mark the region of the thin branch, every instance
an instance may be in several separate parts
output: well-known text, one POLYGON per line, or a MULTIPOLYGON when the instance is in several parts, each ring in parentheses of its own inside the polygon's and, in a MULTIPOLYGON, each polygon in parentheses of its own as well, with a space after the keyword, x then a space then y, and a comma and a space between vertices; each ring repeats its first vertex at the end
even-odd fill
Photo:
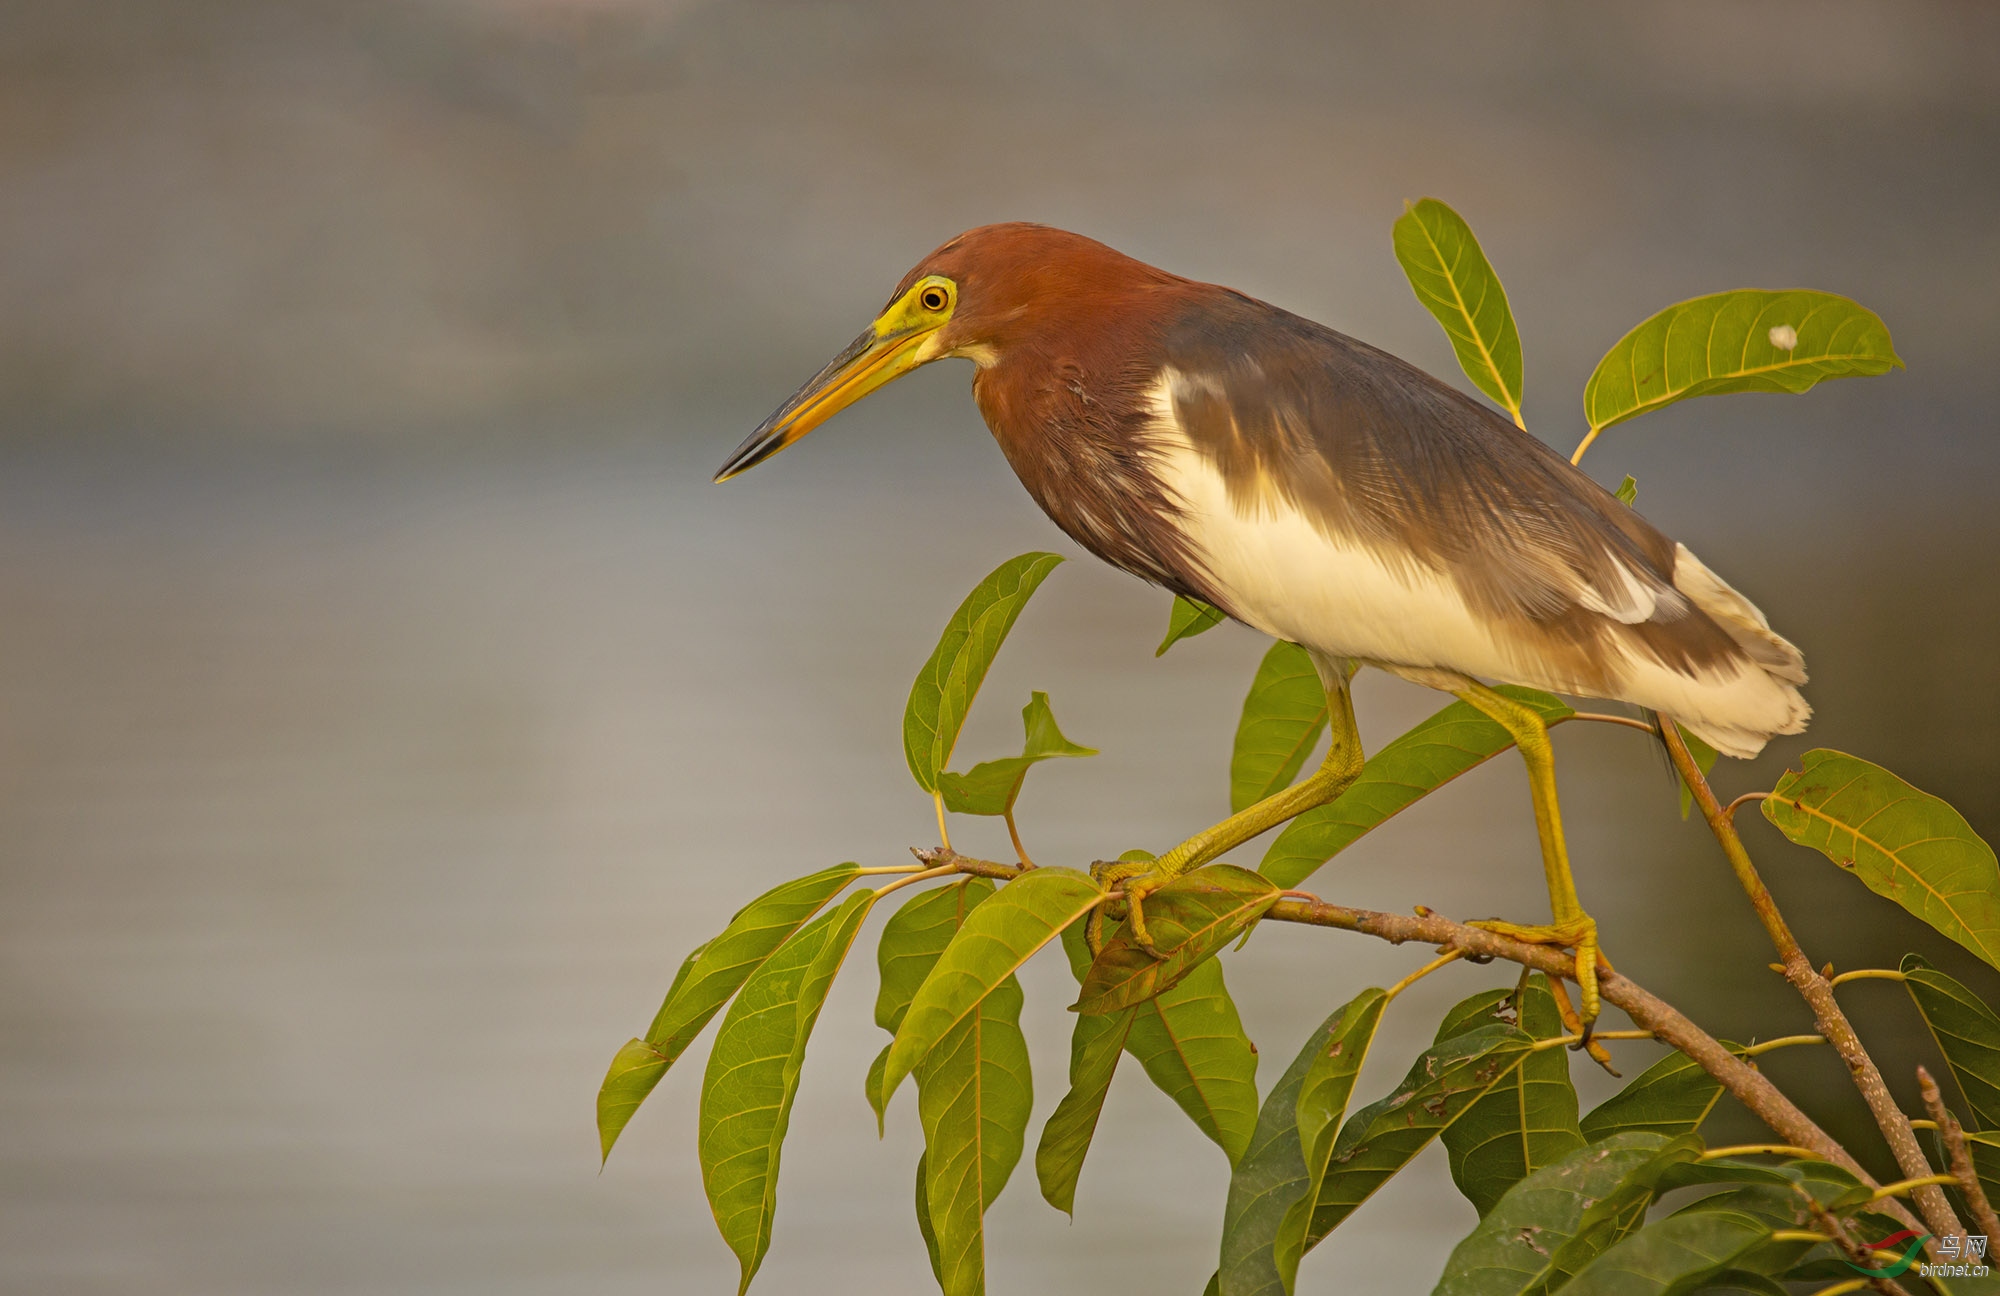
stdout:
MULTIPOLYGON (((1811 966, 1757 872, 1740 837, 1669 717, 1663 716, 1657 732, 1688 788, 1782 959, 1781 971, 1810 1006, 1821 1032, 1841 1057, 1907 1180, 1921 1179, 1932 1172, 1907 1118, 1889 1092, 1880 1071, 1836 1001, 1831 983, 1811 966)), ((1913 1197, 1933 1236, 1962 1236, 1964 1231, 1942 1190, 1932 1184, 1918 1189, 1913 1197)))
MULTIPOLYGON (((1679 1011, 1618 972, 1600 972, 1600 988, 1604 999, 1621 1009, 1635 1025, 1692 1059, 1790 1146, 1807 1149, 1817 1158, 1842 1167, 1872 1189, 1879 1185, 1852 1156, 1784 1095, 1763 1073, 1702 1030, 1679 1011)), ((1340 906, 1301 893, 1278 899, 1262 920, 1355 931, 1397 944, 1416 941, 1478 960, 1500 958, 1547 974, 1552 978, 1574 978, 1574 958, 1552 947, 1525 943, 1496 933, 1458 923, 1431 912, 1403 915, 1340 906)), ((1019 867, 960 856, 947 848, 913 849, 914 856, 932 866, 1006 881, 1021 875, 1019 867)), ((1911 1228, 1920 1224, 1896 1199, 1885 1199, 1880 1208, 1911 1228)))
POLYGON ((1922 1097, 1944 1147, 1957 1185, 1979 1229, 1989 1237, 2000 1236, 2000 1223, 1978 1177, 1964 1133, 1954 1114, 1944 1105, 1939 1086, 1925 1067, 1919 1066, 1916 1071, 1922 1097))

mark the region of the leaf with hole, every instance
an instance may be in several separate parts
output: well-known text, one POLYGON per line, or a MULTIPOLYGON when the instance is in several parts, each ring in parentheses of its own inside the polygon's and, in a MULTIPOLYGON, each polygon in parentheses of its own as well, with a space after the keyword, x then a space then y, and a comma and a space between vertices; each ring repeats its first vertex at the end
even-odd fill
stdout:
POLYGON ((1025 873, 972 910, 915 994, 895 1035, 885 1067, 881 1090, 885 1105, 901 1082, 953 1027, 1012 975, 1032 955, 1072 923, 1088 914, 1104 897, 1100 886, 1088 876, 1066 868, 1042 867, 1025 873))
POLYGON ((1362 1030, 1371 1036, 1385 998, 1383 990, 1371 988, 1334 1012, 1312 1032, 1264 1102, 1245 1153, 1233 1170, 1225 1211, 1220 1266, 1213 1285, 1219 1296, 1280 1296, 1289 1290, 1289 1278, 1281 1275, 1276 1255, 1281 1231, 1294 1205, 1310 1205, 1315 1179, 1309 1174, 1298 1116, 1309 1075, 1316 1080, 1310 1104, 1315 1118, 1332 1115, 1322 1123, 1336 1127, 1345 1100, 1340 1073, 1350 1064, 1357 1067, 1365 1047, 1362 1030), (1343 1036, 1343 1026, 1355 1044, 1344 1045, 1340 1053, 1328 1055, 1343 1036))
MULTIPOLYGON (((1585 1142, 1579 1128, 1577 1096, 1570 1077, 1568 1050, 1558 1045, 1530 1053, 1442 1133, 1454 1181, 1481 1215, 1487 1214, 1511 1186, 1530 1173, 1564 1158, 1585 1142)), ((1481 994, 1460 1003, 1439 1027, 1438 1041, 1496 1021, 1514 1025, 1535 1040, 1548 1040, 1567 1034, 1544 975, 1534 974, 1521 990, 1481 994)))
POLYGON ((1395 253, 1418 299, 1442 326, 1464 371, 1480 390, 1508 411, 1517 426, 1525 426, 1521 418, 1523 363, 1519 334, 1503 287, 1466 222, 1451 208, 1437 199, 1425 198, 1407 206, 1392 228, 1395 253))
POLYGON ((1219 608, 1175 594, 1170 613, 1170 623, 1165 636, 1156 650, 1156 657, 1163 655, 1175 643, 1201 634, 1221 623, 1227 617, 1219 608))
MULTIPOLYGON (((1259 871, 1281 888, 1296 888, 1322 865, 1371 830, 1445 784, 1513 746, 1512 738, 1494 721, 1462 701, 1452 703, 1386 745, 1367 761, 1357 780, 1338 799, 1296 817, 1281 832, 1260 863, 1259 871)), ((1575 713, 1552 694, 1506 685, 1496 691, 1534 708, 1546 721, 1555 722, 1575 713)))
POLYGON ((721 933, 686 956, 646 1036, 628 1043, 616 1055, 598 1095, 598 1122, 602 1157, 607 1156, 634 1112, 710 1020, 770 955, 857 876, 857 864, 846 863, 783 883, 740 909, 721 933))
POLYGON ((1025 738, 1022 755, 980 763, 965 773, 945 772, 939 779, 947 810, 957 813, 988 816, 1010 815, 1030 767, 1041 761, 1056 757, 1086 757, 1098 754, 1097 750, 1071 743, 1058 728, 1045 693, 1036 690, 1023 711, 1025 738))
POLYGON ((1144 899, 1144 912, 1155 949, 1151 953, 1138 943, 1127 921, 1106 941, 1082 984, 1076 1011, 1091 1015, 1115 1012, 1148 1000, 1168 989, 1264 915, 1279 898, 1279 889, 1263 876, 1234 866, 1217 864, 1201 868, 1175 878, 1144 899))
POLYGON ((1024 606, 1045 578, 1064 559, 1053 553, 1029 552, 1003 563, 978 584, 957 609, 914 684, 905 710, 904 733, 906 755, 913 777, 926 792, 938 792, 940 774, 946 769, 967 713, 998 650, 1024 606))
MULTIPOLYGON (((1633 1195, 1633 1184, 1640 1183, 1644 1201, 1652 1200, 1651 1183, 1645 1179, 1671 1141, 1664 1135, 1635 1131, 1610 1136, 1598 1144, 1578 1148, 1513 1185, 1451 1253, 1433 1296, 1522 1296, 1551 1289, 1555 1257, 1578 1236, 1589 1212, 1601 1202, 1633 1195)), ((1692 1156, 1699 1148, 1691 1142, 1682 1155, 1692 1156)))
POLYGON ((1583 399, 1591 437, 1616 424, 1683 399, 1732 392, 1803 392, 1827 378, 1881 374, 1902 366, 1883 322, 1872 312, 1843 296, 1808 290, 1773 291, 1744 289, 1697 297, 1666 308, 1636 326, 1605 354, 1587 382, 1583 399))
POLYGON ((1497 1023, 1456 1035, 1423 1052, 1393 1093, 1351 1116, 1339 1132, 1313 1211, 1304 1248, 1309 1250, 1521 1063, 1535 1042, 1513 1026, 1497 1023))
POLYGON ((719 1229, 741 1264, 740 1292, 747 1289, 769 1248, 781 1152, 808 1040, 831 984, 875 898, 873 891, 861 891, 799 931, 750 976, 726 1013, 708 1063, 701 1094, 698 1146, 704 1186, 719 1229))
POLYGON ((1819 850, 1874 890, 1996 967, 2000 967, 2000 869, 1993 850, 1949 803, 1919 790, 1878 765, 1834 750, 1816 749, 1803 755, 1800 771, 1787 771, 1761 805, 1764 815, 1794 842, 1819 850))
POLYGON ((1279 641, 1272 645, 1260 664, 1244 702, 1234 742, 1230 770, 1231 812, 1238 812, 1290 786, 1328 724, 1327 696, 1307 651, 1295 644, 1279 641))
POLYGON ((1286 1292, 1293 1290, 1314 1214, 1333 1156, 1334 1148, 1349 1099, 1389 999, 1385 991, 1370 987, 1348 1002, 1299 1083, 1295 1107, 1297 1135, 1305 1170, 1303 1189, 1285 1211, 1272 1246, 1275 1269, 1286 1292))

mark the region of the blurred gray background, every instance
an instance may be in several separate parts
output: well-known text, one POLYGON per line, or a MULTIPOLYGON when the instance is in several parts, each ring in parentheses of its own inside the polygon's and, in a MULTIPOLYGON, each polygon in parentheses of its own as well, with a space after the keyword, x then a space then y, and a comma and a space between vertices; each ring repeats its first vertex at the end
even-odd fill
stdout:
MULTIPOLYGON (((1587 464, 1759 601, 1813 663, 1814 732, 1717 776, 1726 793, 1764 786, 1810 744, 1860 751, 1956 803, 1987 833, 2000 824, 1994 286, 2000 282, 2000 11, 1975 3, 1406 4, 805 4, 614 0, 10 1, 0 5, 0 1288, 27 1293, 704 1292, 732 1287, 692 1158, 702 1046, 662 1085, 600 1177, 591 1098, 612 1051, 647 1022, 680 956, 765 885, 841 859, 890 864, 935 832, 902 763, 898 720, 910 679, 963 590, 1002 558, 1032 546, 1074 552, 1011 480, 951 364, 918 374, 726 489, 707 477, 743 434, 869 319, 904 268, 961 227, 1023 217, 1076 228, 1159 264, 1271 299, 1461 379, 1391 257, 1389 226, 1406 199, 1435 194, 1467 215, 1508 285, 1526 345, 1530 426, 1567 450, 1589 367, 1632 322, 1675 299, 1739 285, 1834 289, 1880 311, 1910 368, 1809 393, 1693 402, 1607 434, 1587 464)), ((1048 689, 1068 733, 1105 754, 1036 775, 1022 805, 1029 848, 1059 862, 1165 845, 1225 812, 1228 739, 1261 642, 1232 627, 1153 659, 1168 600, 1087 559, 1061 568, 1020 623, 960 751, 999 754, 1030 688, 1048 689)), ((1679 820, 1661 760, 1628 731, 1575 726, 1558 737, 1581 885, 1620 967, 1735 1039, 1807 1028, 1705 832, 1679 820)), ((995 1292, 1198 1291, 1212 1266, 1227 1166, 1131 1066, 1119 1078, 1070 1224, 1039 1201, 1026 1163, 990 1217, 995 1292)), ((919 1292, 930 1283, 908 1206, 917 1135, 907 1096, 878 1144, 860 1084, 875 1049, 870 928, 808 1055, 764 1291, 919 1292)), ((1522 777, 1498 761, 1360 845, 1311 884, 1352 903, 1532 918, 1544 904, 1522 777)), ((1270 1080, 1331 1006, 1423 958, 1357 937, 1269 930, 1228 966, 1270 1080)), ((1426 1291, 1472 1218, 1434 1150, 1306 1262, 1308 1291, 1426 1291)), ((1995 978, 1748 814, 1750 842, 1814 957, 1862 967, 1919 947, 1987 992, 1995 978)), ((1451 970, 1399 1001, 1361 1092, 1386 1091, 1452 1000, 1507 977, 1499 968, 1451 970)), ((1039 1126, 1065 1081, 1067 972, 1045 959, 1027 973, 1039 1126)), ((1902 1091, 1931 1048, 1893 983, 1844 990, 1902 1091)), ((1801 1048, 1767 1066, 1881 1165, 1833 1059, 1801 1048)), ((1411 686, 1371 678, 1359 698, 1371 745, 1439 704, 1411 686)), ((960 844, 1003 851, 995 825, 976 822, 960 844)))

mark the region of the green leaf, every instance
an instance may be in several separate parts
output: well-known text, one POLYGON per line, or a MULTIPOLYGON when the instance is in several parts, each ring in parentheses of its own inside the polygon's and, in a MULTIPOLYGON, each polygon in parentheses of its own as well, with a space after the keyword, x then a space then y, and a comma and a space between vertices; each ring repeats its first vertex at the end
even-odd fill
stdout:
POLYGON ((1052 553, 1030 552, 1003 563, 975 587, 955 613, 912 688, 904 720, 905 751, 911 772, 924 791, 939 791, 939 776, 948 764, 964 720, 993 659, 1026 602, 1062 558, 1052 553))
MULTIPOLYGON (((1719 758, 1719 753, 1703 739, 1684 728, 1676 725, 1682 739, 1695 763, 1705 777, 1713 768, 1719 758)), ((1687 819, 1693 805, 1693 793, 1691 787, 1683 780, 1677 780, 1678 785, 1680 812, 1683 820, 1687 819)))
MULTIPOLYGON (((1329 1053, 1351 1015, 1357 1027, 1367 1016, 1371 1033, 1385 995, 1372 987, 1333 1013, 1311 1033, 1260 1109, 1251 1139, 1232 1174, 1225 1213, 1220 1267, 1212 1286, 1219 1296, 1278 1296, 1288 1290, 1288 1280, 1280 1275, 1275 1250, 1282 1226, 1295 1203, 1310 1203, 1312 1186, 1299 1127, 1300 1098, 1310 1074, 1318 1079, 1312 1105, 1315 1116, 1332 1110, 1335 1097, 1344 1108, 1345 1095, 1339 1093, 1338 1065, 1358 1061, 1363 1049, 1347 1047, 1329 1059, 1329 1053)), ((1338 1111, 1327 1124, 1338 1123, 1338 1111)))
POLYGON ((1912 953, 1900 963, 1905 986, 1950 1067, 1977 1126, 1984 1129, 2000 1128, 2000 1017, 1960 983, 1912 953))
POLYGON ((1694 1292, 1707 1280, 1732 1269, 1741 1258, 1767 1244, 1775 1229, 1770 1221, 1749 1211, 1716 1207, 1678 1213, 1637 1230, 1595 1258, 1562 1287, 1565 1296, 1640 1296, 1645 1293, 1694 1292))
POLYGON ((1226 864, 1201 868, 1173 879, 1145 900, 1145 913, 1156 953, 1147 951, 1132 934, 1128 920, 1105 943, 1082 984, 1076 1010, 1087 1015, 1113 1013, 1152 998, 1185 977, 1193 968, 1228 944, 1272 907, 1280 897, 1279 889, 1261 875, 1226 864))
MULTIPOLYGON (((1588 1211, 1599 1203, 1627 1192, 1634 1178, 1652 1167, 1669 1140, 1663 1135, 1636 1131, 1614 1135, 1593 1146, 1578 1149, 1513 1185, 1451 1254, 1433 1296, 1521 1296, 1543 1290, 1553 1271, 1553 1258, 1577 1236, 1588 1211)), ((1648 1184, 1644 1200, 1653 1197, 1648 1184)))
POLYGON ((1036 690, 1023 711, 1025 741, 1022 755, 982 763, 963 774, 947 772, 939 776, 947 810, 974 815, 1003 815, 1011 812, 1029 767, 1051 757, 1086 757, 1098 754, 1096 749, 1080 746, 1067 740, 1058 728, 1045 693, 1036 690))
POLYGON ((1156 650, 1156 657, 1163 655, 1175 642, 1200 635, 1227 619, 1221 610, 1205 603, 1176 594, 1170 612, 1170 623, 1165 637, 1156 650))
POLYGON ((684 963, 644 1038, 674 1060, 764 960, 857 876, 858 865, 847 862, 776 886, 738 911, 720 934, 692 953, 684 963))
MULTIPOLYGON (((1666 1191, 1680 1184, 1674 1176, 1690 1173, 1695 1181, 1716 1182, 1730 1172, 1718 1169, 1712 1178, 1702 1174, 1701 1141, 1695 1136, 1680 1136, 1661 1142, 1643 1162, 1624 1161, 1617 1176, 1595 1183, 1603 1194, 1582 1204, 1584 1209, 1562 1236, 1549 1239, 1540 1291, 1555 1292, 1607 1250, 1644 1224, 1650 1206, 1666 1191)), ((1586 1157, 1601 1148, 1622 1145, 1640 1147, 1652 1136, 1636 1130, 1587 1147, 1571 1156, 1586 1157)))
POLYGON ((1349 1118, 1336 1140, 1325 1177, 1314 1206, 1305 1249, 1317 1244, 1375 1191, 1521 1063, 1534 1041, 1513 1026, 1497 1023, 1451 1037, 1421 1054, 1397 1090, 1349 1118))
POLYGON ((1521 418, 1523 371, 1521 343, 1504 288, 1466 222, 1453 209, 1436 199, 1426 198, 1407 206, 1392 228, 1395 253, 1420 303, 1438 320, 1450 340, 1461 367, 1478 388, 1509 412, 1518 426, 1525 426, 1521 418))
MULTIPOLYGON (((1138 1060, 1155 1086, 1175 1101, 1203 1133, 1222 1148, 1233 1166, 1240 1160, 1257 1122, 1256 1049, 1245 1033, 1217 961, 1211 959, 1166 993, 1132 1009, 1124 1050, 1138 1060)), ((1081 983, 1092 963, 1081 923, 1065 930, 1062 943, 1074 976, 1081 983)), ((1147 852, 1131 851, 1120 859, 1152 860, 1147 852)), ((1080 1019, 1115 1023, 1115 1016, 1080 1019)))
POLYGON ((1628 473, 1613 493, 1618 500, 1630 507, 1635 506, 1637 489, 1636 479, 1628 473))
POLYGON ((709 1060, 701 1095, 698 1147, 705 1189, 722 1235, 742 1265, 739 1292, 747 1289, 769 1247, 781 1151, 807 1043, 830 986, 876 896, 866 889, 850 896, 842 905, 803 928, 750 976, 725 1016, 709 1060))
MULTIPOLYGON (((876 1024, 893 1036, 899 1028, 915 994, 957 932, 968 912, 994 893, 994 884, 988 879, 968 877, 952 884, 916 893, 885 924, 878 946, 879 989, 874 1012, 876 1024)), ((880 1089, 890 1048, 886 1045, 870 1067, 868 1097, 878 1117, 878 1133, 885 1117, 887 1096, 880 1089)))
MULTIPOLYGON (((1367 761, 1356 782, 1334 801, 1298 816, 1287 825, 1267 852, 1258 870, 1281 888, 1296 888, 1323 864, 1377 826, 1441 786, 1512 746, 1512 738, 1494 721, 1463 702, 1453 702, 1385 746, 1367 761)), ((1571 708, 1547 693, 1506 685, 1497 691, 1534 708, 1550 722, 1574 714, 1571 708)))
MULTIPOLYGON (((1585 1140, 1594 1143, 1624 1134, 1641 1131, 1676 1136, 1695 1133, 1714 1107, 1721 1094, 1721 1085, 1692 1059, 1677 1051, 1666 1055, 1581 1119, 1580 1130, 1585 1140)), ((1734 1053, 1738 1046, 1725 1044, 1734 1053)))
MULTIPOLYGON (((977 1009, 948 1031, 916 1069, 920 1116, 926 1139, 919 1219, 941 1287, 948 1293, 983 1291, 983 1212, 1005 1184, 1021 1154, 1032 1097, 1026 1045, 1018 1024, 1023 997, 1017 981, 1010 976, 979 1002, 977 1009)), ((878 951, 881 982, 875 1013, 877 1024, 892 1034, 901 1026, 918 991, 972 912, 996 893, 987 879, 968 878, 912 897, 886 923, 878 951)), ((886 1099, 881 1084, 890 1051, 885 1048, 870 1071, 869 1095, 880 1120, 886 1099)))
POLYGON ((1902 366, 1885 325, 1876 315, 1844 296, 1807 290, 1775 291, 1745 289, 1697 297, 1671 306, 1642 322, 1610 349, 1586 383, 1584 405, 1592 436, 1615 424, 1682 399, 1731 392, 1804 392, 1826 378, 1880 374, 1902 366))
POLYGON ((718 936, 691 952, 682 963, 645 1038, 628 1042, 616 1055, 600 1089, 597 1106, 601 1153, 605 1159, 635 1111, 704 1027, 763 961, 857 875, 857 864, 847 863, 781 884, 741 909, 718 936))
POLYGON ((1343 1008, 1338 1023, 1318 1049, 1299 1086, 1295 1107, 1298 1137, 1306 1173, 1303 1189, 1283 1214, 1273 1244, 1274 1266, 1286 1293, 1293 1289, 1313 1216, 1351 1093, 1389 999, 1384 991, 1370 987, 1343 1008))
POLYGON ((1141 1064, 1155 1085, 1175 1101, 1205 1135, 1222 1147, 1232 1167, 1241 1160, 1256 1124, 1258 1105, 1256 1085, 1257 1055, 1226 988, 1220 961, 1211 960, 1200 965, 1178 985, 1135 1009, 1126 1047, 1141 1064))
POLYGON ((937 1244, 939 1280, 945 1296, 977 1296, 985 1291, 983 1213, 1003 1188, 1022 1154, 1032 1102, 1028 1049, 1018 1023, 1023 1000, 1018 980, 1009 976, 939 1040, 916 1069, 920 1117, 925 1133, 930 1218, 937 1244))
POLYGON ((1275 641, 1262 660, 1244 702, 1235 738, 1230 770, 1231 813, 1238 812, 1290 786, 1326 727, 1328 714, 1326 694, 1308 652, 1294 643, 1275 641))
POLYGON ((915 1188, 915 1212, 920 1234, 924 1242, 933 1274, 942 1287, 944 1276, 936 1231, 930 1214, 927 1154, 920 1154, 917 1166, 915 1188))
POLYGON ((882 1089, 884 1102, 933 1047, 1040 948, 1100 902, 1104 894, 1097 883, 1084 874, 1058 867, 1041 867, 1023 875, 973 910, 913 997, 897 1031, 884 1070, 882 1089))
POLYGON ((1993 850, 1953 807, 1870 762, 1836 751, 1817 749, 1804 754, 1800 772, 1788 771, 1761 805, 1765 816, 1793 841, 1819 850, 1868 886, 1996 967, 2000 967, 2000 869, 1993 850))
POLYGON ((601 1085, 597 1100, 597 1116, 602 1158, 607 1159, 612 1147, 635 1111, 664 1075, 671 1061, 657 1047, 636 1037, 622 1047, 615 1056, 601 1085))
POLYGON ((1076 1186, 1118 1062, 1124 1051, 1136 1009, 1106 1016, 1077 1016, 1073 1032, 1069 1073, 1069 1089, 1045 1125, 1037 1150, 1036 1169, 1042 1195, 1054 1208, 1073 1215, 1076 1186))
MULTIPOLYGON (((1443 1132, 1454 1181, 1483 1217, 1512 1185, 1534 1171, 1563 1159, 1585 1142, 1578 1123, 1578 1100, 1570 1078, 1567 1048, 1554 1046, 1529 1054, 1443 1132)), ((1515 1025, 1535 1040, 1546 1040, 1567 1034, 1544 976, 1535 973, 1521 991, 1477 996, 1461 1005, 1440 1029, 1439 1042, 1470 1028, 1497 1021, 1515 1025)))

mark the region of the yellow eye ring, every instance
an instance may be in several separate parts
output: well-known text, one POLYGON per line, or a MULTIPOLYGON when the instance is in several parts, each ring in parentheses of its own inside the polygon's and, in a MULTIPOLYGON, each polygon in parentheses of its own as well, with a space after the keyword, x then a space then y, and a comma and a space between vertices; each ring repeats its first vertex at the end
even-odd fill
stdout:
POLYGON ((922 290, 918 298, 919 304, 925 309, 932 312, 942 311, 949 305, 950 299, 948 291, 942 285, 930 285, 922 290))

